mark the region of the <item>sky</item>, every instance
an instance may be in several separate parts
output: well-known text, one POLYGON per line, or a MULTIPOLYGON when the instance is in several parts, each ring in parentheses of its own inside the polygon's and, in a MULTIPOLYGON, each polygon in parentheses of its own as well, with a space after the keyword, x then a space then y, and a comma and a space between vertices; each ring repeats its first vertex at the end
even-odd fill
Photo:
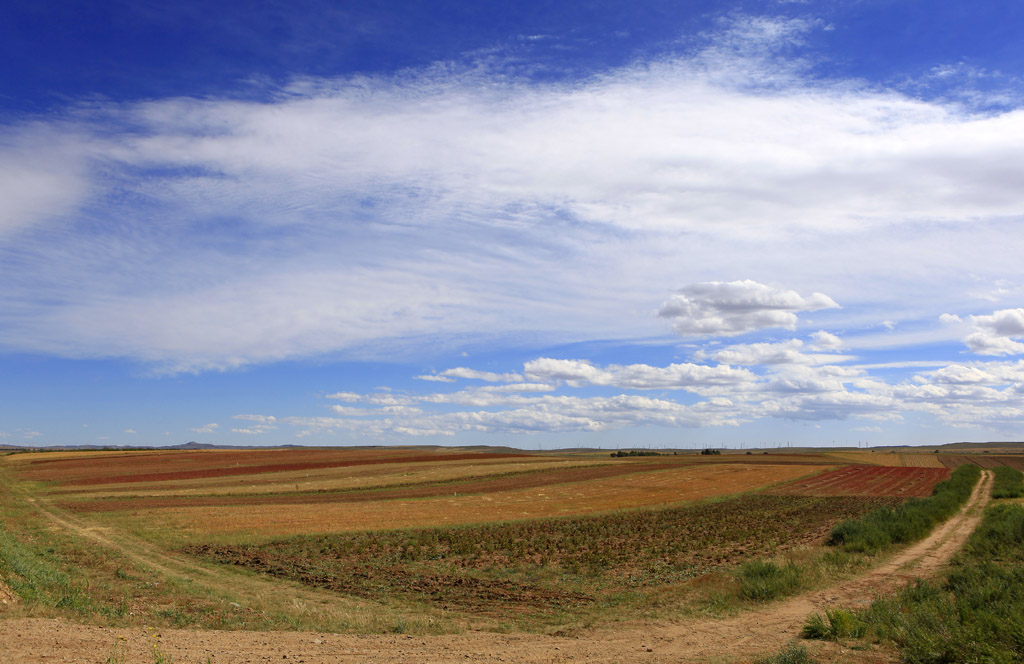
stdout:
POLYGON ((255 445, 482 444, 525 448, 912 445, 1024 439, 1024 7, 1015 0, 885 0, 482 2, 203 2, 11 0, 0 6, 0 287, 0 445, 166 445, 190 442, 255 445))

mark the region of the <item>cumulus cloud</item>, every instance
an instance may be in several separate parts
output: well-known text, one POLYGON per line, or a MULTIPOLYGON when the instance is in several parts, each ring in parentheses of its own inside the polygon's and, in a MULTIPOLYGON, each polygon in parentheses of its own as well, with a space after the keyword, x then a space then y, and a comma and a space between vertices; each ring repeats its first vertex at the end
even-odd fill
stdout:
POLYGON ((844 343, 838 336, 823 330, 811 334, 812 343, 811 347, 816 350, 825 351, 834 351, 844 348, 844 343))
POLYGON ((192 428, 192 431, 199 433, 212 433, 221 427, 218 423, 210 423, 200 427, 192 428))
MULTIPOLYGON (((1024 360, 949 364, 916 373, 911 379, 893 383, 870 373, 873 365, 843 366, 804 360, 799 339, 777 344, 748 344, 722 349, 718 353, 744 354, 758 362, 758 371, 726 365, 680 363, 658 366, 646 364, 602 365, 583 359, 538 358, 525 363, 522 371, 494 375, 521 375, 532 382, 473 386, 450 392, 413 393, 382 390, 365 394, 346 392, 327 395, 327 399, 345 403, 327 405, 332 416, 275 418, 250 414, 237 418, 294 428, 298 437, 316 435, 366 437, 401 440, 406 437, 455 436, 468 433, 515 434, 604 431, 627 427, 728 427, 769 418, 807 422, 862 420, 873 422, 900 422, 908 413, 931 418, 953 427, 985 427, 998 431, 1012 431, 1024 425, 1024 360), (686 391, 684 398, 642 392, 656 389, 686 391), (594 394, 594 388, 615 388, 619 394, 594 394), (765 362, 776 357, 787 361, 765 362)), ((934 366, 933 362, 911 362, 906 366, 920 368, 934 366)), ((871 426, 849 430, 878 432, 871 426)), ((820 354, 824 357, 841 358, 846 356, 820 354)), ((260 432, 258 425, 246 433, 260 432)))
POLYGON ((1017 355, 1024 354, 1024 344, 1012 338, 1024 336, 1024 308, 997 310, 991 315, 970 316, 969 318, 976 331, 964 338, 964 342, 972 352, 983 355, 1017 355))
POLYGON ((664 302, 658 311, 658 316, 671 320, 675 331, 682 336, 733 336, 765 328, 779 327, 792 330, 796 328, 798 312, 834 308, 838 308, 838 304, 826 295, 816 292, 806 298, 791 290, 782 290, 750 280, 728 282, 706 282, 692 284, 681 289, 664 302))
POLYGON ((727 366, 711 366, 688 363, 681 363, 660 367, 643 364, 596 366, 584 360, 570 360, 546 358, 540 358, 524 364, 524 375, 532 380, 541 381, 563 381, 575 386, 586 384, 635 389, 694 389, 711 386, 751 382, 755 375, 744 369, 737 369, 727 366))

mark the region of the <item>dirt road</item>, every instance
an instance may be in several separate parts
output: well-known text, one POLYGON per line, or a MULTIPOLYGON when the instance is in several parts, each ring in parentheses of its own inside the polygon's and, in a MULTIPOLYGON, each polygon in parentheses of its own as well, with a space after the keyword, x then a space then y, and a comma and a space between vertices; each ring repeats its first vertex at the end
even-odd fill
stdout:
POLYGON ((743 662, 775 651, 797 637, 807 616, 831 606, 855 606, 866 603, 876 594, 889 592, 911 578, 935 573, 961 546, 980 521, 982 509, 991 496, 992 472, 985 470, 966 507, 927 538, 905 550, 868 573, 836 585, 723 620, 697 620, 668 624, 644 624, 592 631, 578 638, 478 633, 436 637, 338 635, 288 632, 228 632, 175 630, 111 629, 77 625, 59 620, 22 619, 0 620, 0 662, 25 663, 74 662, 92 663, 173 661, 177 663, 214 663, 301 662, 307 664, 394 662, 404 664, 464 662, 521 662, 531 664, 568 662, 743 662))

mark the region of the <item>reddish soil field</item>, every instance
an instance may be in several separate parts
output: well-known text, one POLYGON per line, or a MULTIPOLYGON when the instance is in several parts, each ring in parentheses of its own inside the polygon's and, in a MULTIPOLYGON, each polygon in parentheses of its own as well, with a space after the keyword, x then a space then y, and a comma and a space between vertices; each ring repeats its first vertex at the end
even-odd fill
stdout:
POLYGON ((454 492, 464 495, 493 493, 505 491, 579 482, 678 467, 683 464, 669 462, 594 466, 530 472, 491 478, 472 478, 466 481, 433 482, 422 485, 405 485, 392 488, 323 492, 291 492, 287 494, 232 496, 133 497, 124 499, 107 499, 63 503, 60 507, 76 512, 103 512, 136 509, 212 506, 258 505, 295 505, 317 503, 349 503, 412 498, 421 498, 450 495, 454 492))
POLYGON ((952 471, 948 468, 929 468, 886 466, 847 466, 814 477, 797 480, 778 487, 772 493, 791 495, 823 496, 827 495, 844 496, 883 496, 922 497, 929 496, 937 483, 948 478, 952 471))
POLYGON ((370 455, 358 455, 342 452, 274 450, 272 451, 178 453, 154 454, 139 456, 72 458, 32 461, 29 468, 18 473, 22 478, 40 481, 52 481, 64 485, 90 485, 183 480, 366 465, 469 460, 483 460, 525 457, 532 455, 508 453, 391 454, 380 452, 370 455), (128 470, 132 472, 111 474, 112 470, 128 470), (33 466, 40 463, 48 464, 39 470, 33 466), (167 466, 177 466, 176 470, 166 470, 167 466), (266 463, 269 459, 277 463, 266 463))
POLYGON ((1007 466, 1024 472, 1024 455, 993 455, 985 454, 983 455, 939 455, 942 463, 949 468, 956 468, 962 465, 972 464, 984 468, 993 468, 999 466, 1007 466))

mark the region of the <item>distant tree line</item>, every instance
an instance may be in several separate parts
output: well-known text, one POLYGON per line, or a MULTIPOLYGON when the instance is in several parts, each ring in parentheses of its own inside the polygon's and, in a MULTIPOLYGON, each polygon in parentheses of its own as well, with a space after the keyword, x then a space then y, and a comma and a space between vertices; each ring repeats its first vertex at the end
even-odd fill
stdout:
POLYGON ((610 454, 611 458, 632 457, 655 456, 660 456, 660 453, 650 450, 620 450, 610 454))

